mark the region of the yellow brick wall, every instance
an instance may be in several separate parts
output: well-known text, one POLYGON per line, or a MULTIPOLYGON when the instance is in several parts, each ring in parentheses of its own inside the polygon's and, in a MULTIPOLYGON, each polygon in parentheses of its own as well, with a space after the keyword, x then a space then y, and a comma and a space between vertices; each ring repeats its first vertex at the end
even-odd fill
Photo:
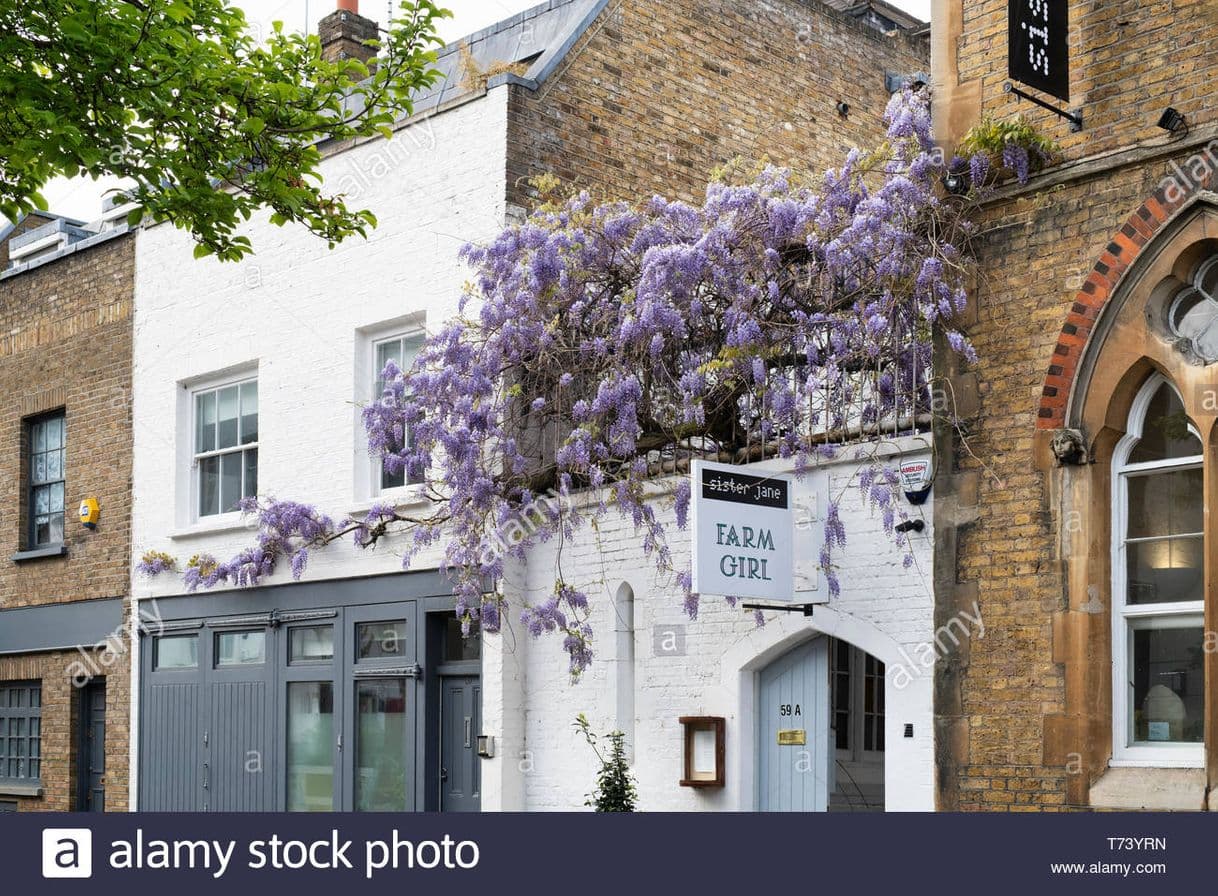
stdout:
POLYGON ((588 186, 596 196, 637 199, 654 195, 699 202, 712 169, 736 157, 819 171, 839 164, 849 147, 874 145, 882 134, 881 117, 888 100, 884 73, 908 75, 928 69, 928 45, 924 39, 884 35, 815 1, 780 0, 770 3, 613 0, 538 94, 515 87, 509 115, 509 198, 521 207, 530 204, 525 179, 548 170, 567 182, 588 186), (850 105, 846 118, 835 109, 840 100, 850 105))
MULTIPOLYGON (((128 595, 130 556, 132 297, 134 269, 134 235, 124 235, 0 281, 0 436, 0 610, 128 595), (26 545, 24 419, 60 407, 67 409, 65 556, 17 563, 10 558, 26 545), (75 518, 79 501, 88 494, 98 498, 102 512, 96 532, 85 530, 75 518)), ((75 807, 78 692, 71 679, 87 662, 106 679, 106 810, 125 811, 127 799, 130 675, 125 636, 120 636, 121 655, 100 650, 51 652, 0 657, 0 681, 39 679, 42 685, 42 798, 18 798, 21 810, 68 810, 75 807)))
POLYGON ((1087 127, 1078 135, 1068 135, 1065 123, 1001 93, 1007 74, 1006 0, 969 0, 962 5, 962 34, 958 43, 960 83, 981 83, 981 111, 1001 117, 1022 111, 1065 147, 1064 162, 1039 181, 991 203, 984 214, 978 249, 979 270, 967 329, 980 360, 959 378, 976 395, 979 417, 969 426, 968 447, 942 445, 940 458, 954 473, 936 483, 937 603, 942 615, 976 597, 986 623, 986 638, 971 642, 966 657, 948 657, 939 666, 936 696, 939 805, 946 809, 1024 811, 1087 807, 1089 783, 1104 769, 1087 763, 1086 754, 1107 755, 1112 734, 1106 717, 1087 736, 1061 722, 1081 707, 1067 705, 1067 667, 1054 640, 1054 617, 1068 607, 1066 565, 1086 558, 1060 558, 1052 476, 1036 459, 1045 453, 1047 431, 1037 425, 1047 402, 1064 408, 1066 391, 1046 400, 1046 378, 1080 287, 1129 217, 1153 195, 1171 169, 1193 151, 1184 146, 1173 152, 1166 134, 1154 125, 1164 107, 1174 105, 1187 115, 1196 137, 1218 126, 1218 107, 1209 96, 1209 84, 1218 72, 1218 4, 1194 2, 1072 2, 1072 107, 1082 106, 1087 127))

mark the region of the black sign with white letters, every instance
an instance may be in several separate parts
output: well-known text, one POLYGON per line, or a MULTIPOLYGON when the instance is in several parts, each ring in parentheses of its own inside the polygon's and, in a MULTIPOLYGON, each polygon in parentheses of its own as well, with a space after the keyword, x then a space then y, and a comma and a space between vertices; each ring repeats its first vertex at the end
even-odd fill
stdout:
POLYGON ((770 508, 785 509, 789 507, 788 482, 780 478, 769 478, 705 468, 702 470, 701 493, 703 498, 770 508))
POLYGON ((1012 79, 1069 102, 1068 0, 1009 0, 1009 74, 1012 79))

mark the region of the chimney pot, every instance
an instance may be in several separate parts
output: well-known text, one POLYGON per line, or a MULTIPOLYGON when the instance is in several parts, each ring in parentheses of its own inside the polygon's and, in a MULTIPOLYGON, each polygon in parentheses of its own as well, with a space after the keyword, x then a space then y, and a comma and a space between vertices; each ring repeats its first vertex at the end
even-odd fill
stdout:
POLYGON ((359 4, 358 0, 337 0, 337 9, 351 12, 357 14, 359 13, 359 4))

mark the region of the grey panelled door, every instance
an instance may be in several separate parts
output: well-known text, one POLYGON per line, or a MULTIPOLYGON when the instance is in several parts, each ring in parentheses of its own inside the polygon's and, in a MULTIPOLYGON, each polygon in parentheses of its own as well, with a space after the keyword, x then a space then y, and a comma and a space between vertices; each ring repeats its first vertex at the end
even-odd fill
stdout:
POLYGON ((273 735, 275 715, 269 684, 271 639, 267 630, 217 631, 202 627, 193 631, 148 639, 144 651, 145 685, 141 705, 140 809, 144 811, 268 811, 275 808, 273 735))
POLYGON ((81 740, 78 758, 78 772, 80 788, 78 809, 82 811, 105 812, 105 700, 106 692, 104 679, 96 679, 83 688, 81 694, 81 740))
POLYGON ((203 685, 192 677, 184 681, 181 673, 165 673, 159 682, 146 677, 141 696, 139 806, 142 811, 199 811, 203 809, 202 741, 204 726, 203 685))
POLYGON ((761 672, 757 716, 758 810, 763 811, 825 811, 828 805, 829 779, 829 730, 827 638, 818 637, 782 655, 761 672))
POLYGON ((214 811, 270 811, 274 809, 274 779, 271 765, 275 759, 270 754, 274 716, 267 684, 263 681, 219 681, 211 683, 207 748, 207 808, 214 811))
POLYGON ((480 810, 480 762, 476 749, 476 739, 481 727, 481 707, 480 676, 455 676, 442 678, 441 733, 441 810, 453 812, 476 812, 480 810))

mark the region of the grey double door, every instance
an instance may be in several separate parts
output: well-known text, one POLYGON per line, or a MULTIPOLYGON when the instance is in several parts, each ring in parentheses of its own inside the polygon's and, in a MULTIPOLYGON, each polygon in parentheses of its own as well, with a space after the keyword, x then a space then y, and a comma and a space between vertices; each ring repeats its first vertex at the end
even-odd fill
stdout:
POLYGON ((147 811, 409 811, 416 808, 416 768, 421 740, 419 643, 422 615, 413 601, 279 615, 234 617, 174 625, 144 639, 140 746, 140 808, 147 811))

